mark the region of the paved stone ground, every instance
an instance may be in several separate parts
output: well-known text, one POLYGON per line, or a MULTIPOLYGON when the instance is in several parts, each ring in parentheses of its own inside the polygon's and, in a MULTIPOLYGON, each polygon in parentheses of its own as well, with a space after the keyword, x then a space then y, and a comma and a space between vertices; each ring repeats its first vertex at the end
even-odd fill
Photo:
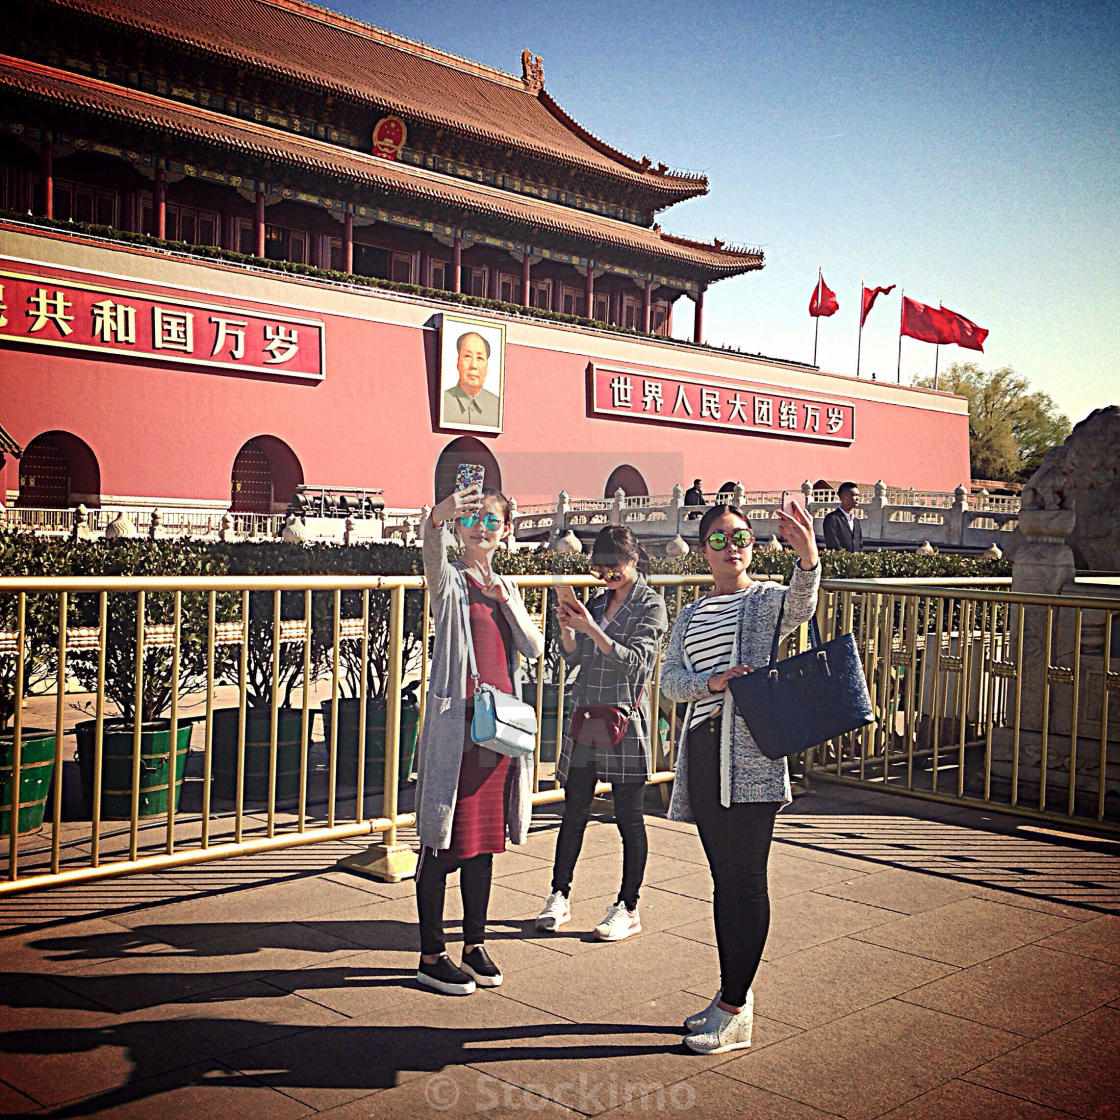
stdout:
MULTIPOLYGON (((590 825, 573 893, 574 920, 560 935, 538 935, 531 922, 548 887, 557 816, 541 810, 528 844, 496 860, 489 948, 508 976, 503 987, 457 1000, 417 987, 413 884, 386 885, 338 871, 333 862, 361 844, 338 842, 0 900, 0 1111, 50 1116, 344 1118, 459 1116, 646 1116, 978 1120, 1120 1117, 1120 842, 978 812, 820 783, 780 816, 771 867, 774 924, 758 978, 754 1047, 706 1059, 683 1048, 679 1021, 707 1001, 718 981, 710 909, 710 879, 693 829, 650 815, 650 862, 642 902, 643 934, 617 945, 592 942, 586 934, 613 899, 621 867, 617 833, 606 817, 590 825)), ((461 911, 452 889, 447 914, 454 939, 461 911)))

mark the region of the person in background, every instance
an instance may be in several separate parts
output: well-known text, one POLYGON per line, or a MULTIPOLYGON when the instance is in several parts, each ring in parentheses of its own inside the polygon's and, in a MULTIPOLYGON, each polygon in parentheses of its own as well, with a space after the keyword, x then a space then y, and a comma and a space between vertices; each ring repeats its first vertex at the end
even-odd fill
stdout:
MULTIPOLYGON (((703 493, 702 486, 702 481, 699 477, 693 480, 692 486, 685 491, 684 498, 684 506, 700 507, 706 505, 706 500, 703 493)), ((689 519, 694 519, 697 513, 689 512, 689 519)))
POLYGON ((839 507, 825 516, 823 523, 824 544, 825 548, 844 550, 850 552, 860 552, 862 548, 862 529, 860 519, 854 514, 862 498, 857 484, 846 480, 838 488, 839 507))
POLYGON ((421 847, 416 876, 421 958, 416 977, 420 984, 449 995, 470 995, 478 986, 497 987, 504 977, 483 946, 494 854, 504 851, 507 835, 514 845, 526 842, 531 812, 531 759, 514 759, 473 743, 470 733, 473 703, 462 602, 465 595, 479 678, 501 691, 520 696, 519 655, 536 660, 544 648, 543 636, 530 618, 514 581, 493 572, 492 556, 511 529, 510 503, 500 491, 475 485, 451 494, 433 508, 423 539, 424 571, 434 616, 434 639, 423 730, 417 754, 417 826, 421 847), (460 871, 464 943, 461 968, 446 954, 443 919, 447 875, 460 871), (460 563, 448 563, 442 525, 454 521, 465 549, 460 563))
POLYGON ((770 919, 767 867, 776 812, 792 799, 786 759, 770 760, 760 752, 733 701, 729 681, 768 664, 780 610, 783 637, 811 617, 815 609, 821 571, 812 520, 802 506, 779 511, 780 531, 799 556, 788 586, 751 578, 753 535, 742 509, 731 505, 711 507, 700 522, 699 539, 715 583, 709 596, 684 606, 675 620, 662 664, 660 686, 665 698, 686 703, 669 814, 671 820, 695 821, 714 881, 713 910, 722 985, 708 1006, 685 1021, 687 1048, 701 1054, 719 1053, 751 1045, 754 1000, 751 986, 766 942, 770 919))
POLYGON ((568 727, 557 764, 557 779, 565 790, 564 812, 557 840, 551 889, 535 925, 541 930, 556 931, 571 919, 570 892, 597 781, 611 782, 615 819, 623 844, 622 879, 617 898, 593 932, 598 940, 619 941, 641 931, 638 902, 648 851, 643 812, 643 796, 652 768, 651 734, 646 689, 668 621, 664 599, 646 582, 648 558, 628 527, 607 525, 595 538, 591 561, 592 573, 607 586, 586 605, 572 598, 560 599, 557 610, 564 653, 569 665, 579 668, 572 701, 579 728, 579 707, 609 706, 630 714, 620 744, 613 746, 601 725, 588 727, 577 743, 568 727))

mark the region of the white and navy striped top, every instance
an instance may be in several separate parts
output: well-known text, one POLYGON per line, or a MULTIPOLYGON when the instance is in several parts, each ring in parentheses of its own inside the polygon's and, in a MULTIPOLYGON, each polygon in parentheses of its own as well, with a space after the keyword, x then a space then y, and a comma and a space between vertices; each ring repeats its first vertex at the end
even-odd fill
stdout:
MULTIPOLYGON (((748 588, 728 594, 711 596, 699 603, 690 620, 684 638, 684 648, 695 672, 704 676, 711 676, 730 667, 735 644, 736 631, 742 596, 748 588)), ((713 715, 722 712, 723 692, 711 694, 708 700, 698 700, 694 703, 690 727, 697 726, 713 715)))

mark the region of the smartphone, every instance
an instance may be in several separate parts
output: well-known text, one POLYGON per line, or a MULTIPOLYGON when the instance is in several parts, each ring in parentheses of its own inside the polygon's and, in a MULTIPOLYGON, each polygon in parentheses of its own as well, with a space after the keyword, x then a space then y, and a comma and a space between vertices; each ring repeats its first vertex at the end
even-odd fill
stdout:
POLYGON ((460 463, 457 468, 454 490, 459 491, 468 489, 473 486, 477 486, 480 490, 483 486, 485 474, 484 465, 472 463, 460 463))
POLYGON ((784 512, 792 516, 795 507, 799 508, 807 514, 807 509, 803 492, 799 490, 782 491, 781 507, 784 512))
POLYGON ((555 594, 559 602, 571 605, 576 605, 577 599, 574 589, 569 585, 561 584, 554 587, 555 594))

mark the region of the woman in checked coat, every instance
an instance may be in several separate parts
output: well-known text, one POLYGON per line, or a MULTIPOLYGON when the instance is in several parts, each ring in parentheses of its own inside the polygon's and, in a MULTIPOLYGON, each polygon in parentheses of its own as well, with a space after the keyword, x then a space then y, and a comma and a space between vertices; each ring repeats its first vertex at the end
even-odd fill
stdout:
POLYGON ((623 870, 619 895, 593 933, 601 940, 618 941, 641 931, 638 900, 648 853, 643 813, 644 790, 651 773, 652 756, 648 696, 644 690, 656 660, 661 639, 668 626, 664 599, 647 584, 648 559, 630 530, 623 526, 608 526, 599 533, 592 549, 592 574, 607 584, 586 606, 573 598, 560 599, 558 607, 562 646, 569 664, 579 667, 573 697, 574 707, 609 706, 630 714, 620 745, 613 746, 601 723, 574 741, 571 728, 566 731, 557 765, 557 779, 566 791, 564 813, 557 841, 551 892, 536 923, 541 930, 556 931, 572 917, 569 896, 597 781, 612 783, 615 819, 623 842, 623 870))

